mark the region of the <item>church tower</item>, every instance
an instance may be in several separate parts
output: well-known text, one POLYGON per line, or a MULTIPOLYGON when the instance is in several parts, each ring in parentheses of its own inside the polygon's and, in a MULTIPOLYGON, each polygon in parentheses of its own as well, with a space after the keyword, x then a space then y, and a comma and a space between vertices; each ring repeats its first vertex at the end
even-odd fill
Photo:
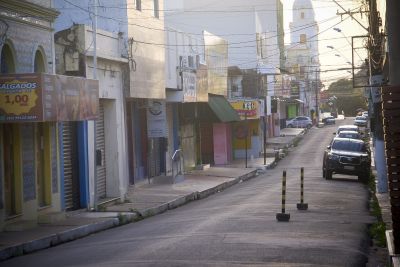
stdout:
POLYGON ((310 52, 310 58, 311 64, 315 65, 319 64, 318 39, 319 28, 317 23, 315 19, 315 14, 311 0, 295 0, 293 6, 293 16, 292 21, 289 26, 290 28, 291 43, 292 47, 300 43, 306 45, 310 52))

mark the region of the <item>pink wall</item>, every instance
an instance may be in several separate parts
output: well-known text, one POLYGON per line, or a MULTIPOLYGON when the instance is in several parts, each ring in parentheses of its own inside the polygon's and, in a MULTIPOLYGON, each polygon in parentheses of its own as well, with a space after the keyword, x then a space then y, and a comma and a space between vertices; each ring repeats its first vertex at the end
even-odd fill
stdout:
POLYGON ((213 129, 214 151, 214 162, 216 165, 220 165, 227 164, 229 161, 231 157, 231 143, 230 128, 229 124, 220 123, 217 123, 213 124, 213 129))

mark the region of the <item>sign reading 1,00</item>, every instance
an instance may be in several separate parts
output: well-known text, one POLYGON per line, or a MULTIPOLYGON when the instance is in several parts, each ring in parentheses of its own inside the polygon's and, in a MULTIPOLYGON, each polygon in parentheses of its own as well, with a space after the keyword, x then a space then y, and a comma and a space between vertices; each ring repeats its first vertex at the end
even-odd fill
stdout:
POLYGON ((6 104, 10 104, 14 105, 15 104, 19 104, 21 106, 27 106, 28 104, 29 99, 28 95, 22 95, 16 94, 18 95, 5 95, 5 98, 6 104))

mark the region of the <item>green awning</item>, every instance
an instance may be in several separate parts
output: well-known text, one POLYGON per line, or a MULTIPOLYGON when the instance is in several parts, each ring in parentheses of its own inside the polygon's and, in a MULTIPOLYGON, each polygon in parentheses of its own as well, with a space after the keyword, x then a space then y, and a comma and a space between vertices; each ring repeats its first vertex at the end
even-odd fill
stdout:
POLYGON ((231 122, 240 121, 240 118, 237 112, 230 104, 226 99, 224 96, 219 95, 215 95, 209 94, 209 98, 208 103, 210 107, 215 114, 221 122, 231 122))

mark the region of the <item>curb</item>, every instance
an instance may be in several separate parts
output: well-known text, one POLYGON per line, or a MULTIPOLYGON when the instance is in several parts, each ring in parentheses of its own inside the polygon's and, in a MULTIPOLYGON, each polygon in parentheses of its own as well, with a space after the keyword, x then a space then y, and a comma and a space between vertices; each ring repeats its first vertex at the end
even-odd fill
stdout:
POLYGON ((193 201, 203 199, 241 182, 246 181, 258 175, 257 169, 246 174, 203 191, 197 191, 158 206, 147 209, 140 213, 119 214, 117 218, 111 218, 103 221, 81 226, 41 238, 5 248, 0 250, 0 262, 10 258, 27 254, 78 239, 89 235, 98 232, 137 221, 143 219, 177 208, 193 201))
POLYGON ((80 226, 78 227, 45 237, 23 243, 9 247, 0 250, 0 262, 10 258, 23 255, 54 246, 74 240, 84 237, 93 233, 99 232, 107 229, 115 227, 120 225, 119 219, 117 218, 110 219, 92 224, 80 226))

